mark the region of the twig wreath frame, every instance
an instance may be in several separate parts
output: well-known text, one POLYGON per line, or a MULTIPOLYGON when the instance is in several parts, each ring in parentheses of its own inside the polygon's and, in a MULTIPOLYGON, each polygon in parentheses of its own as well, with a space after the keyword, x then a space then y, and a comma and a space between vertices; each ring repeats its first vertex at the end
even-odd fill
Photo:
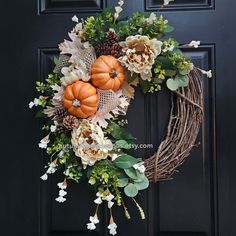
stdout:
POLYGON ((196 69, 194 69, 189 76, 189 83, 188 87, 179 89, 172 94, 171 103, 171 109, 168 127, 166 137, 160 144, 155 154, 145 160, 146 174, 150 182, 156 182, 170 179, 178 167, 186 160, 195 144, 203 118, 204 113, 203 102, 203 84, 202 77, 196 69), (176 101, 173 97, 176 96, 176 101))
MULTIPOLYGON (((114 219, 112 208, 115 203, 123 207, 126 218, 130 219, 131 217, 125 203, 125 196, 131 198, 138 210, 142 219, 145 219, 145 213, 135 198, 139 192, 149 187, 149 182, 155 182, 170 179, 174 172, 186 159, 194 146, 204 116, 203 99, 203 88, 202 75, 212 76, 211 71, 205 71, 194 66, 190 59, 182 53, 176 40, 165 35, 173 31, 173 29, 164 18, 153 13, 147 14, 136 12, 129 19, 119 20, 120 15, 124 1, 120 0, 114 10, 106 9, 100 14, 89 17, 81 22, 75 15, 72 19, 76 24, 69 34, 70 40, 66 40, 59 45, 60 57, 54 59, 55 67, 53 72, 49 75, 45 82, 36 81, 36 89, 41 95, 28 104, 31 109, 35 106, 40 108, 36 116, 44 119, 44 125, 42 129, 46 134, 39 144, 40 148, 45 149, 50 158, 48 163, 45 167, 46 171, 40 178, 45 181, 50 176, 60 169, 64 170, 62 182, 58 183, 59 195, 55 200, 60 203, 66 202, 67 186, 71 180, 79 183, 81 179, 86 179, 96 192, 94 215, 90 216, 86 229, 95 230, 99 220, 99 205, 106 203, 110 213, 109 233, 113 235, 117 234, 117 226, 114 219), (128 153, 135 141, 135 139, 126 127, 128 121, 124 118, 131 100, 135 98, 135 87, 139 87, 143 93, 152 93, 160 91, 164 81, 168 89, 172 91, 170 118, 166 136, 159 146, 156 153, 144 160, 132 156, 128 153)), ((183 46, 197 48, 201 41, 193 41, 183 46)), ((165 0, 163 4, 168 6, 169 0, 165 0)))

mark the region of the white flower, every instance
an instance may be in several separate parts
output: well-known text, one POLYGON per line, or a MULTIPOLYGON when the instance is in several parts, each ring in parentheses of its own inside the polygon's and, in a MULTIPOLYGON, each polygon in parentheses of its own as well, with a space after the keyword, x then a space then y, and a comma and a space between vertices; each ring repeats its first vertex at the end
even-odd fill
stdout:
POLYGON ((114 17, 116 20, 119 16, 119 14, 117 13, 116 14, 115 12, 114 17))
POLYGON ((95 224, 98 224, 99 222, 99 220, 97 214, 93 215, 95 216, 90 216, 89 220, 91 220, 89 221, 95 224))
POLYGON ((147 23, 149 24, 153 24, 153 23, 157 18, 156 14, 155 13, 151 13, 149 17, 148 19, 147 17, 147 23))
POLYGON ((48 174, 52 174, 56 172, 57 168, 56 169, 57 165, 53 162, 51 163, 50 163, 49 167, 46 173, 48 174))
POLYGON ((119 14, 121 11, 122 13, 122 8, 120 6, 116 6, 118 7, 115 7, 115 11, 119 14))
POLYGON ((76 24, 75 28, 74 28, 76 32, 79 32, 83 30, 83 25, 80 21, 80 23, 76 24))
POLYGON ((51 87, 53 91, 57 91, 57 92, 61 90, 61 86, 60 86, 56 84, 49 86, 51 87))
POLYGON ((110 201, 108 201, 108 207, 109 209, 113 207, 112 206, 114 205, 114 202, 110 201))
POLYGON ((90 219, 90 223, 87 224, 87 229, 92 230, 96 229, 96 224, 100 223, 99 222, 99 218, 98 220, 97 212, 94 216, 90 216, 89 221, 90 219))
POLYGON ((32 109, 34 105, 35 105, 33 101, 32 100, 29 104, 29 108, 32 109))
POLYGON ((170 51, 170 52, 174 50, 175 46, 174 45, 170 45, 170 46, 164 48, 163 51, 164 52, 170 51))
POLYGON ((101 197, 99 197, 93 201, 95 202, 95 203, 99 205, 102 204, 103 201, 102 201, 101 197))
POLYGON ((110 201, 114 199, 114 195, 110 193, 105 197, 106 202, 107 201, 110 201))
POLYGON ((164 1, 163 5, 166 6, 171 2, 175 1, 173 0, 164 0, 164 1))
POLYGON ((99 192, 97 192, 96 195, 98 197, 104 197, 102 196, 104 195, 99 192))
POLYGON ((59 192, 59 196, 62 196, 63 197, 67 195, 67 192, 65 190, 61 189, 59 192))
POLYGON ((61 189, 66 189, 67 188, 67 184, 65 182, 61 182, 56 185, 61 189))
POLYGON ((92 222, 87 224, 87 229, 90 230, 95 230, 96 229, 96 225, 92 222))
POLYGON ((115 222, 113 220, 113 223, 110 223, 108 227, 110 235, 111 234, 112 235, 116 235, 117 233, 116 228, 117 230, 117 226, 115 222))
POLYGON ((118 3, 119 6, 123 6, 124 5, 124 1, 122 0, 120 0, 118 3))
POLYGON ((120 156, 118 154, 114 153, 112 154, 110 154, 110 155, 112 159, 112 161, 114 161, 120 156))
POLYGON ((66 201, 66 198, 65 198, 61 196, 60 196, 54 200, 58 201, 56 202, 62 203, 66 201))
POLYGON ((199 69, 202 73, 203 74, 207 76, 208 78, 212 78, 212 70, 207 71, 199 69))
POLYGON ((51 124, 50 130, 51 132, 55 132, 57 127, 58 126, 52 125, 51 124))
POLYGON ((40 177, 43 181, 46 181, 48 178, 48 176, 46 172, 45 174, 40 177))
POLYGON ((77 16, 75 14, 72 18, 72 21, 78 23, 79 21, 77 16))
POLYGON ((124 1, 120 0, 118 3, 119 6, 116 6, 115 9, 114 19, 116 20, 119 16, 122 11, 123 11, 122 7, 124 3, 124 1))
POLYGON ((48 135, 42 139, 38 145, 39 145, 39 148, 46 149, 49 142, 50 142, 49 137, 49 135, 48 135))
POLYGON ((193 63, 189 63, 189 67, 191 71, 192 70, 194 69, 194 64, 193 63))
POLYGON ((200 41, 191 41, 188 45, 188 46, 196 48, 198 48, 200 44, 200 41))
POLYGON ((38 106, 39 105, 39 101, 41 101, 37 98, 34 99, 34 100, 29 103, 29 108, 32 109, 34 105, 35 106, 38 106))
POLYGON ((143 162, 139 162, 141 163, 136 163, 138 164, 133 165, 133 168, 139 171, 140 173, 144 173, 146 169, 143 162))

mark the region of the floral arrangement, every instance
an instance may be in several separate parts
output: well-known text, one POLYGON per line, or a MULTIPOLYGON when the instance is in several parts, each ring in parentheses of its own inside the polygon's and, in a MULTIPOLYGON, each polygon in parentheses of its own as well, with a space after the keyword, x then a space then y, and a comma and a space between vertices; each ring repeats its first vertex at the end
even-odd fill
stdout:
MULTIPOLYGON (((55 200, 61 203, 66 201, 66 191, 69 180, 78 182, 83 178, 87 178, 90 185, 94 186, 96 193, 94 202, 96 206, 95 214, 91 216, 87 225, 88 230, 94 230, 99 222, 98 212, 100 204, 105 203, 110 210, 110 223, 108 227, 110 234, 115 235, 117 227, 113 217, 112 210, 114 203, 124 208, 125 215, 129 220, 130 216, 124 196, 131 198, 137 207, 143 220, 145 215, 141 207, 134 197, 149 186, 149 181, 145 174, 146 167, 143 161, 128 154, 128 152, 135 140, 126 127, 128 121, 124 118, 131 100, 134 99, 135 87, 139 86, 144 93, 152 93, 160 91, 164 83, 172 92, 189 85, 189 75, 194 68, 190 58, 184 55, 179 48, 180 44, 173 38, 165 36, 174 30, 164 18, 153 13, 147 14, 136 12, 128 20, 119 20, 124 1, 120 0, 116 9, 106 9, 100 14, 89 17, 80 23, 76 15, 71 19, 77 24, 69 34, 70 40, 66 40, 59 45, 60 53, 59 58, 55 58, 55 69, 48 77, 45 82, 36 81, 36 89, 41 95, 29 103, 29 107, 40 107, 37 117, 43 117, 45 122, 42 130, 48 134, 39 142, 39 147, 45 149, 51 160, 46 167, 46 173, 42 175, 41 180, 47 180, 49 175, 53 174, 60 169, 64 169, 62 183, 58 183, 59 195, 55 200)), ((200 41, 193 41, 184 46, 193 47, 199 47, 200 41)), ((198 68, 196 69, 211 78, 211 71, 204 71, 198 68)), ((168 5, 169 1, 165 0, 163 5, 168 5)))

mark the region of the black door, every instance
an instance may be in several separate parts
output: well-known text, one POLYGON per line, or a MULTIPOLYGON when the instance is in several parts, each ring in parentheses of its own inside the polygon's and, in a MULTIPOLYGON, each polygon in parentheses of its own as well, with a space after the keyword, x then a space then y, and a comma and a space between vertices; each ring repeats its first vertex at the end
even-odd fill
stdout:
MULTIPOLYGON (((82 18, 100 11, 107 6, 115 6, 116 0, 14 0, 1 2, 1 35, 0 39, 1 57, 1 171, 1 182, 0 235, 5 236, 78 236, 107 235, 106 224, 106 212, 103 213, 102 222, 96 232, 86 231, 86 224, 93 209, 92 203, 93 195, 85 185, 70 184, 68 200, 63 206, 53 200, 57 195, 56 183, 62 180, 56 176, 46 183, 39 180, 46 158, 36 146, 41 137, 39 123, 28 109, 28 103, 36 94, 34 88, 36 80, 45 79, 52 68, 54 56, 58 54, 57 45, 67 37, 67 33, 72 27, 71 17, 75 14, 82 18)), ((116 213, 119 235, 154 236, 236 236, 236 211, 235 170, 236 163, 234 147, 235 137, 236 94, 235 65, 235 44, 236 36, 234 26, 236 22, 235 12, 236 2, 228 0, 175 0, 165 10, 161 10, 175 28, 174 36, 183 44, 194 40, 201 40, 202 46, 197 49, 186 50, 196 63, 204 69, 212 69, 215 75, 211 80, 204 80, 205 118, 199 138, 199 144, 185 164, 179 168, 172 181, 154 184, 138 198, 146 211, 147 218, 145 222, 138 219, 136 209, 131 208, 132 220, 127 222, 118 208, 116 213)), ((158 144, 164 133, 168 120, 170 94, 164 90, 158 94, 151 96, 144 96, 138 92, 129 110, 130 129, 140 142, 158 144)), ((125 15, 127 16, 137 10, 149 12, 159 11, 162 0, 126 0, 125 15)), ((135 153, 140 157, 147 157, 152 150, 140 150, 135 153)))

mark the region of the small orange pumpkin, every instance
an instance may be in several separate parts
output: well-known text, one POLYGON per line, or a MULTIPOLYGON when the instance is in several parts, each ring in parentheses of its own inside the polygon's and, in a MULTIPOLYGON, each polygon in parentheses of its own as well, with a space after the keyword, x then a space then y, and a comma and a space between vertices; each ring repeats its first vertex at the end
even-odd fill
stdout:
POLYGON ((92 74, 91 78, 94 86, 102 90, 111 90, 115 91, 119 90, 122 84, 125 79, 125 70, 123 66, 121 64, 115 57, 108 55, 109 56, 102 55, 96 60, 92 66, 91 74, 92 74))
POLYGON ((98 95, 96 89, 89 83, 81 81, 77 81, 77 82, 67 86, 64 93, 63 102, 64 106, 68 111, 71 114, 78 117, 83 118, 87 118, 95 113, 96 113, 98 106, 98 95))

